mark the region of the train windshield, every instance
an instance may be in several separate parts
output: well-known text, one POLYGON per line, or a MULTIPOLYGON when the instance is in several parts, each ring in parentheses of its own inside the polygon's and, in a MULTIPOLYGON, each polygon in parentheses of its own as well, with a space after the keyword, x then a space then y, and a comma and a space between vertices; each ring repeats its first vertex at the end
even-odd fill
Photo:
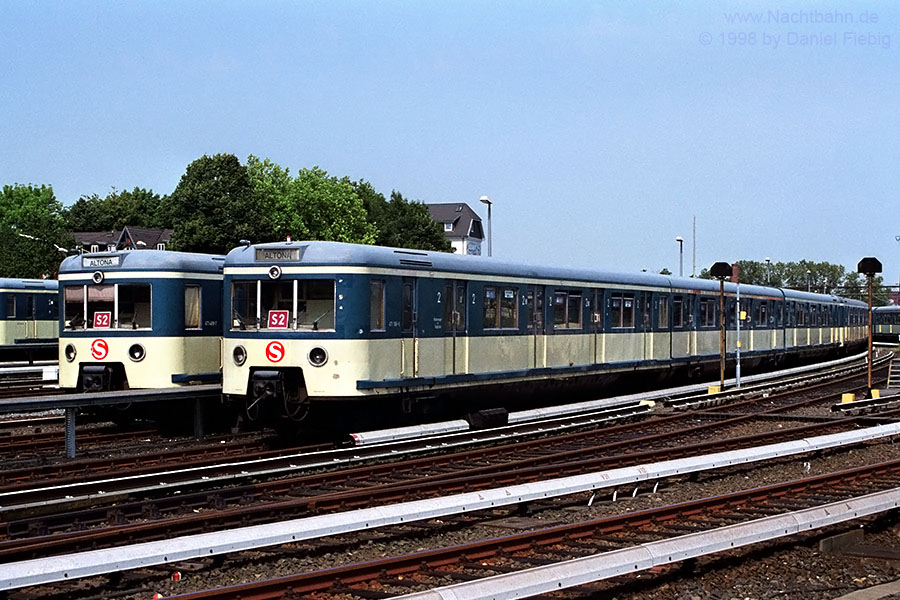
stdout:
POLYGON ((64 287, 64 320, 66 329, 147 329, 151 328, 151 284, 104 284, 102 285, 70 285, 64 287))
POLYGON ((302 279, 304 280, 252 281, 233 281, 232 286, 232 330, 298 330, 313 331, 334 330, 335 282, 331 279, 302 279))

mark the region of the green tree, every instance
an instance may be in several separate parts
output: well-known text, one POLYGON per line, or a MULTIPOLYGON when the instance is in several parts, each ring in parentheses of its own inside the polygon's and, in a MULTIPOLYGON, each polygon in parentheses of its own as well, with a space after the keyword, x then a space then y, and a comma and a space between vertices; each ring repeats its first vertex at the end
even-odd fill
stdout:
POLYGON ((135 187, 132 191, 119 191, 114 188, 104 199, 95 194, 81 197, 64 212, 70 231, 109 231, 121 229, 125 226, 148 227, 168 227, 170 223, 161 223, 160 205, 162 201, 159 195, 147 189, 135 187))
POLYGON ((321 168, 302 169, 292 178, 288 170, 267 159, 263 160, 251 155, 248 159, 248 172, 254 194, 266 215, 265 230, 270 240, 283 239, 289 235, 296 239, 340 241, 353 243, 370 244, 374 242, 377 234, 377 228, 366 221, 366 213, 361 199, 357 196, 349 179, 330 176, 321 168))
POLYGON ((64 211, 64 215, 69 231, 105 231, 112 230, 112 216, 105 210, 103 198, 96 194, 88 196, 82 196, 64 211))
POLYGON ((73 246, 73 242, 67 231, 61 203, 57 201, 51 187, 14 184, 4 186, 0 195, 0 277, 39 278, 43 276, 52 276, 57 272, 60 262, 65 256, 65 248, 73 246))
POLYGON ((407 201, 398 190, 392 191, 389 202, 366 181, 362 180, 354 184, 355 191, 362 200, 367 212, 367 220, 378 227, 377 245, 435 251, 452 252, 452 246, 445 236, 441 224, 436 222, 431 216, 426 205, 418 201, 407 201))
POLYGON ((212 157, 205 155, 189 165, 173 193, 161 202, 161 218, 173 224, 172 248, 179 250, 201 252, 225 253, 238 245, 240 240, 264 241, 266 226, 258 199, 253 190, 248 171, 233 154, 219 154, 212 157))

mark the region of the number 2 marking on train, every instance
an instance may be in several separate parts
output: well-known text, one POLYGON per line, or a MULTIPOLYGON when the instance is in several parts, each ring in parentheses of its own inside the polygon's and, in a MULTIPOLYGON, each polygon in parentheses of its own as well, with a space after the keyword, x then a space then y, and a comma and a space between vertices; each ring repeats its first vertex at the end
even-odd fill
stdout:
POLYGON ((269 361, 276 363, 281 361, 285 355, 285 349, 282 343, 277 341, 271 341, 266 348, 266 356, 269 361))
POLYGON ((92 342, 91 347, 91 355, 97 360, 102 360, 106 358, 108 354, 108 344, 105 340, 101 339, 97 339, 92 342))
POLYGON ((94 313, 94 328, 110 328, 111 324, 111 312, 107 311, 99 311, 94 313))

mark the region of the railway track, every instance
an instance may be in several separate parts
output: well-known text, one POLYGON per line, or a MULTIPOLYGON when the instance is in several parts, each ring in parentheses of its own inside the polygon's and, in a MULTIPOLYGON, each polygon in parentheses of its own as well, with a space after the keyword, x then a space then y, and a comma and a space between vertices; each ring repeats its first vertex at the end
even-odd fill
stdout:
MULTIPOLYGON (((655 420, 595 431, 584 431, 458 452, 328 472, 287 476, 272 481, 230 486, 206 478, 198 491, 180 487, 178 495, 171 495, 177 484, 169 480, 161 497, 132 481, 126 482, 140 499, 131 501, 107 481, 91 494, 73 495, 70 502, 62 503, 30 494, 15 499, 22 503, 2 508, 5 519, 0 525, 0 558, 9 561, 107 546, 138 540, 151 540, 319 514, 494 488, 670 459, 715 453, 852 430, 878 421, 829 417, 798 425, 794 419, 769 414, 782 407, 808 406, 808 398, 750 414, 728 418, 705 414, 679 414, 655 420), (79 509, 89 498, 91 503, 115 504, 88 509, 79 509), (749 428, 766 430, 752 434, 740 434, 749 428), (79 508, 65 512, 65 503, 79 508), (47 515, 52 506, 58 511, 47 515)), ((827 393, 814 401, 829 403, 827 393)), ((197 488, 196 474, 191 488, 197 488)))
MULTIPOLYGON (((462 581, 469 581, 590 556, 601 555, 642 544, 713 530, 770 516, 852 499, 867 494, 900 487, 900 460, 884 463, 647 510, 573 524, 544 528, 524 533, 301 574, 183 595, 182 600, 254 598, 258 600, 288 598, 309 595, 320 599, 385 598, 423 591, 462 581)), ((610 581, 599 580, 578 589, 578 597, 613 593, 625 583, 634 583, 634 576, 624 579, 619 576, 610 581)), ((649 577, 662 578, 681 565, 675 561, 670 567, 656 570, 649 577)))
MULTIPOLYGON (((119 493, 133 487, 145 489, 149 486, 141 480, 153 481, 168 492, 179 483, 201 481, 208 485, 218 480, 227 481, 294 473, 303 469, 333 468, 374 460, 395 460, 421 453, 432 454, 475 445, 505 445, 522 438, 559 435, 570 430, 584 429, 591 431, 584 444, 601 445, 632 437, 670 433, 678 429, 681 423, 700 418, 713 421, 721 418, 708 411, 703 418, 689 412, 680 417, 643 420, 624 429, 609 427, 592 415, 572 415, 546 422, 526 423, 491 430, 469 431, 422 439, 414 439, 368 447, 328 449, 321 445, 261 454, 235 463, 219 465, 202 455, 192 462, 190 453, 146 452, 139 456, 102 460, 78 460, 46 466, 0 471, 0 506, 52 500, 43 489, 42 482, 52 483, 51 488, 72 497, 119 493), (119 471, 128 477, 121 486, 112 481, 119 471), (175 462, 179 469, 166 469, 175 462)), ((862 389, 862 379, 855 386, 848 383, 862 376, 842 373, 839 378, 820 382, 804 390, 809 396, 798 399, 795 386, 781 392, 758 391, 739 406, 757 414, 794 411, 817 405, 826 406, 842 393, 826 391, 832 386, 841 386, 839 390, 862 389)), ((546 443, 536 440, 534 451, 540 453, 546 443)))
MULTIPOLYGON (((392 458, 397 462, 295 476, 289 474, 303 468, 323 468, 336 461, 319 458, 300 466, 300 456, 290 456, 280 468, 275 456, 265 456, 266 466, 237 465, 231 472, 193 473, 193 483, 184 488, 167 482, 156 490, 142 489, 139 481, 130 481, 131 489, 88 492, 74 503, 111 502, 116 506, 55 512, 8 506, 0 511, 8 517, 1 525, 7 540, 0 543, 0 556, 4 562, 144 539, 166 539, 172 536, 361 507, 529 481, 539 481, 568 474, 732 448, 747 447, 795 437, 838 432, 882 421, 888 418, 852 418, 804 414, 811 407, 830 407, 838 393, 822 385, 820 392, 805 390, 801 399, 795 390, 783 394, 768 394, 701 411, 685 412, 593 431, 593 437, 581 429, 589 422, 565 425, 560 432, 544 424, 529 424, 530 429, 508 428, 503 432, 470 432, 448 444, 448 437, 393 445, 392 451, 375 459, 384 448, 357 448, 331 451, 350 455, 347 464, 392 458), (456 447, 470 449, 450 456, 408 459, 416 453, 436 454, 456 447), (766 433, 738 434, 765 422, 771 426, 766 433), (94 539, 86 527, 105 533, 94 539), (435 467, 428 465, 434 458, 447 460, 435 467), (165 488, 178 490, 177 495, 162 495, 165 488), (725 441, 709 442, 714 431, 725 441), (504 440, 501 447, 479 447, 504 440), (272 481, 252 481, 271 476, 281 477, 272 481), (735 415, 738 407, 753 414, 735 415), (208 482, 209 488, 196 487, 198 481, 208 482), (521 444, 521 453, 509 451, 521 444), (629 451, 639 444, 642 452, 629 451), (538 439, 520 440, 530 434, 538 439), (672 448, 681 448, 685 454, 677 453, 672 448), (117 538, 103 536, 115 532, 117 538)), ((5 491, 12 497, 29 489, 29 484, 11 480, 5 491)), ((473 522, 473 516, 445 519, 446 524, 464 526, 473 522)), ((148 478, 160 477, 159 466, 146 465, 148 478)), ((101 485, 108 486, 115 474, 108 471, 101 485)), ((54 499, 33 497, 29 502, 36 504, 54 499)), ((79 479, 73 470, 68 476, 79 479)), ((491 515, 474 518, 483 521, 491 515)))

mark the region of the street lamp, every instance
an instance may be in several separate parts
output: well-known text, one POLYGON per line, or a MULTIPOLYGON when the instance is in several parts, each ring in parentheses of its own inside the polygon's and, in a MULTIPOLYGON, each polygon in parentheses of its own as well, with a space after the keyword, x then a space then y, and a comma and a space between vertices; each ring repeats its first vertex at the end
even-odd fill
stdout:
POLYGON ((811 270, 807 269, 806 274, 807 274, 808 286, 808 290, 806 291, 810 292, 811 290, 811 270))
POLYGON ((765 258, 766 268, 766 284, 769 285, 770 283, 770 267, 771 259, 768 257, 765 258))
POLYGON ((679 276, 683 278, 683 245, 684 239, 680 236, 676 236, 675 240, 679 245, 679 276))
POLYGON ((492 255, 492 246, 491 223, 491 210, 492 202, 488 196, 484 195, 480 197, 480 202, 486 204, 488 209, 488 256, 491 257, 492 255))

